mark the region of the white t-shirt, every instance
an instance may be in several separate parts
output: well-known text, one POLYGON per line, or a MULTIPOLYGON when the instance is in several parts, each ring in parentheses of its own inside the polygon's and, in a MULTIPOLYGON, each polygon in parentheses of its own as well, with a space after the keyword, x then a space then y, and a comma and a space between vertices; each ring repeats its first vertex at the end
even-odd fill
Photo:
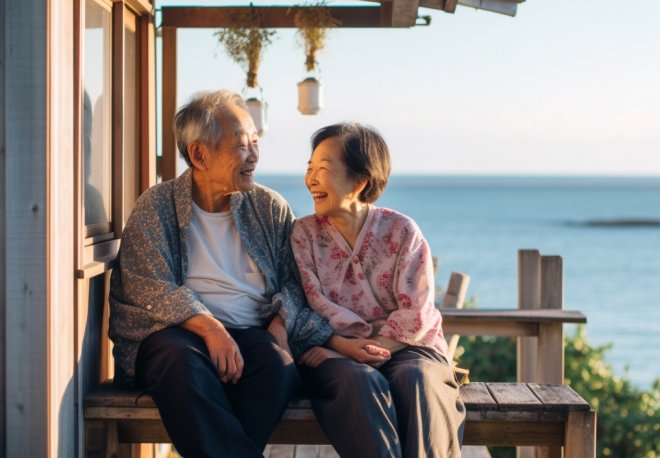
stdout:
POLYGON ((227 327, 242 328, 262 325, 263 321, 258 314, 260 305, 266 303, 265 292, 265 279, 242 246, 239 234, 230 211, 217 213, 208 213, 193 203, 193 214, 190 228, 188 246, 188 270, 184 285, 198 294, 209 311, 227 327))

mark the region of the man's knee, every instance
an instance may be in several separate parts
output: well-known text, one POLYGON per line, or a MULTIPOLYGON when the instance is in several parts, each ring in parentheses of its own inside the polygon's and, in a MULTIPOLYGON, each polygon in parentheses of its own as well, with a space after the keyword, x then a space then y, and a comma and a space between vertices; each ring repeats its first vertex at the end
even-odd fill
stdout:
POLYGON ((136 378, 139 383, 146 384, 150 383, 149 379, 154 378, 173 377, 171 378, 196 376, 199 371, 212 369, 212 365, 208 356, 208 351, 203 341, 195 334, 178 327, 171 327, 156 332, 147 337, 141 344, 139 348, 136 363, 136 378))

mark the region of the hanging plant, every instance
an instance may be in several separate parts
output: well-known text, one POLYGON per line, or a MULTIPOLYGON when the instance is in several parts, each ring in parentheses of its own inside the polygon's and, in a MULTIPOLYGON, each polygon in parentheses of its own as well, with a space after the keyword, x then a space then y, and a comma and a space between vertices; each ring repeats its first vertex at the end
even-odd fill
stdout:
POLYGON ((316 69, 318 63, 316 57, 319 52, 323 49, 327 35, 328 29, 338 26, 340 22, 332 16, 329 10, 326 6, 325 0, 318 0, 302 7, 295 8, 294 23, 298 29, 297 33, 305 49, 306 58, 305 63, 306 70, 310 72, 316 69))
POLYGON ((232 19, 232 26, 218 31, 214 34, 220 43, 224 46, 227 53, 232 60, 242 66, 245 70, 247 75, 246 84, 248 88, 256 88, 258 84, 257 76, 264 49, 271 44, 276 32, 272 30, 261 28, 259 15, 255 10, 251 10, 235 15, 232 19))
POLYGON ((268 130, 267 117, 267 104, 263 98, 261 89, 258 84, 258 72, 264 50, 271 43, 277 32, 260 27, 260 18, 256 10, 252 9, 238 14, 233 17, 231 27, 214 32, 219 42, 224 46, 227 53, 232 60, 242 66, 246 72, 246 88, 243 92, 245 97, 248 110, 254 121, 258 135, 262 135, 268 130), (259 89, 252 95, 248 97, 249 89, 259 89))

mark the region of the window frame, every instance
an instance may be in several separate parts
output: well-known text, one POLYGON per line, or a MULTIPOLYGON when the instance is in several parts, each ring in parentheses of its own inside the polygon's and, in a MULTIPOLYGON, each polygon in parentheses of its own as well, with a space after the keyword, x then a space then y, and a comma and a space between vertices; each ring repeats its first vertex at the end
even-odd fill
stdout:
POLYGON ((154 101, 155 66, 151 63, 153 44, 153 6, 145 0, 90 0, 111 11, 111 66, 110 165, 111 169, 110 206, 110 222, 85 226, 84 189, 83 127, 84 53, 86 0, 76 0, 74 16, 75 25, 74 54, 74 89, 76 97, 74 127, 76 136, 74 157, 76 173, 75 177, 76 253, 76 278, 89 278, 110 270, 110 263, 116 258, 126 218, 124 196, 125 191, 124 174, 125 160, 133 160, 140 176, 135 198, 153 183, 153 166, 155 159, 149 158, 153 151, 152 130, 155 126, 154 101), (135 121, 135 157, 127 158, 124 144, 125 76, 125 35, 127 26, 135 30, 135 121))

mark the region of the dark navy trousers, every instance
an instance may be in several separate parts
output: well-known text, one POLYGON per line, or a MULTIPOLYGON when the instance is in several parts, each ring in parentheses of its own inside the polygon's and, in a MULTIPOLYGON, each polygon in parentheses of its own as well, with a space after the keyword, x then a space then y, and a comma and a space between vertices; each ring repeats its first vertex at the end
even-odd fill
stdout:
POLYGON ((272 335, 266 329, 254 328, 228 330, 238 345, 244 360, 243 374, 237 384, 222 383, 209 355, 206 345, 198 335, 179 327, 172 327, 156 332, 143 341, 139 348, 136 365, 136 384, 152 396, 159 410, 167 431, 177 451, 184 457, 226 457, 237 458, 260 457, 274 428, 292 396, 299 388, 300 382, 294 362, 288 354, 278 346, 272 335))
POLYGON ((458 386, 451 367, 442 356, 431 350, 419 347, 408 347, 393 354, 391 359, 378 369, 347 358, 328 359, 316 368, 300 367, 304 385, 311 395, 314 411, 329 440, 342 458, 415 457, 461 457, 460 452, 465 414, 465 408, 460 398, 458 386))

